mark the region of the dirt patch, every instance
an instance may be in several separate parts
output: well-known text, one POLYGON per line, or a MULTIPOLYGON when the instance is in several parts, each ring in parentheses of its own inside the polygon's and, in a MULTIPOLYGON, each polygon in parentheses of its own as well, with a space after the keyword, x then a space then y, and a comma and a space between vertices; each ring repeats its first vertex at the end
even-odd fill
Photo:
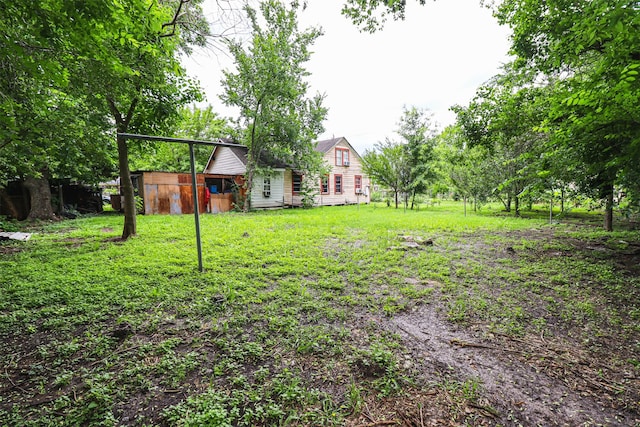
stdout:
POLYGON ((1 255, 5 255, 14 254, 22 251, 23 249, 22 247, 14 244, 4 244, 0 245, 0 253, 1 255))
POLYGON ((483 396, 488 400, 490 408, 495 408, 495 425, 543 425, 547 426, 580 425, 632 426, 640 423, 638 411, 618 406, 603 385, 595 385, 599 390, 593 391, 580 386, 585 381, 568 362, 571 358, 565 355, 564 362, 550 352, 546 355, 538 352, 523 340, 518 350, 496 338, 489 340, 481 330, 461 329, 441 318, 433 306, 422 306, 414 312, 397 316, 390 320, 385 327, 401 336, 407 349, 412 355, 419 370, 433 377, 452 378, 458 381, 475 380, 480 382, 483 396), (551 375, 531 358, 546 360, 545 356, 556 359, 555 364, 565 375, 551 375))

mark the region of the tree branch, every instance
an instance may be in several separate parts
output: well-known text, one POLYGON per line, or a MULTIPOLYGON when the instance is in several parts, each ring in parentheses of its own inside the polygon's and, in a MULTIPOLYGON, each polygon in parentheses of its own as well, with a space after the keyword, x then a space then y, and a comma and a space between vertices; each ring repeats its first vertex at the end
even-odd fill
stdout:
POLYGON ((172 27, 172 28, 171 32, 160 35, 160 37, 170 37, 174 35, 175 35, 175 31, 178 19, 179 19, 183 5, 190 2, 190 0, 180 0, 180 2, 174 14, 172 21, 163 24, 162 27, 164 29, 168 27, 172 27))

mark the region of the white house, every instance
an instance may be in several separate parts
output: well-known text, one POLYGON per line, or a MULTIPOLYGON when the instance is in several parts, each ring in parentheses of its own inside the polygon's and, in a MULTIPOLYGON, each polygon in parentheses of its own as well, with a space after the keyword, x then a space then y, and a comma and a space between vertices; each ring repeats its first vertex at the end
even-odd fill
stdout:
MULTIPOLYGON (((318 180, 318 193, 313 200, 316 206, 328 205, 343 205, 369 202, 370 180, 363 172, 361 157, 344 137, 316 142, 315 150, 322 154, 330 172, 318 180)), ((272 208, 298 206, 302 205, 301 190, 305 177, 286 165, 273 162, 269 176, 258 175, 254 177, 251 192, 251 204, 253 208, 272 208)), ((225 146, 215 147, 203 173, 228 178, 228 181, 241 182, 246 174, 247 150, 245 146, 239 145, 235 147, 225 146)))

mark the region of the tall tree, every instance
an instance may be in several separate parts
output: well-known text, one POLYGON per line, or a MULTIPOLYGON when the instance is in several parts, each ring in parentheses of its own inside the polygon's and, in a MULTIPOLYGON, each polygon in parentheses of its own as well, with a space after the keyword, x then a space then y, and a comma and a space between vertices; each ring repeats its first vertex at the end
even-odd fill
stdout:
MULTIPOLYGON (((240 116, 238 123, 241 127, 241 141, 248 149, 245 187, 251 190, 256 172, 269 157, 288 163, 303 172, 319 166, 317 153, 313 149, 313 142, 323 130, 322 123, 328 111, 322 105, 323 95, 318 94, 311 98, 307 98, 308 83, 304 80, 309 74, 304 67, 310 56, 309 48, 321 34, 321 29, 311 28, 302 31, 298 31, 297 16, 298 2, 293 2, 289 9, 279 1, 269 0, 259 5, 265 27, 261 26, 257 11, 249 6, 245 7, 252 29, 250 46, 245 48, 240 41, 229 41, 229 48, 235 60, 235 71, 225 71, 223 80, 224 92, 221 98, 226 105, 238 107, 240 116)), ((245 211, 250 208, 250 198, 244 205, 245 211)))
MULTIPOLYGON (((43 141, 42 147, 53 153, 56 145, 37 135, 47 123, 41 120, 52 108, 61 112, 61 106, 51 106, 51 101, 74 99, 76 105, 86 105, 85 112, 100 111, 105 118, 109 116, 119 132, 133 131, 146 132, 166 128, 176 115, 177 107, 198 98, 198 88, 185 77, 177 59, 189 43, 201 43, 207 29, 199 5, 202 0, 166 0, 162 1, 138 0, 126 2, 77 2, 66 0, 44 0, 34 4, 23 2, 2 2, 0 51, 7 60, 1 65, 0 106, 2 113, 1 147, 16 145, 24 146, 39 139, 43 141)), ((123 238, 135 234, 135 212, 132 187, 128 169, 128 146, 119 138, 118 145, 120 175, 125 194, 125 220, 123 238)), ((75 118, 73 114, 57 125, 48 128, 57 130, 59 136, 78 126, 69 126, 75 118)), ((45 178, 51 168, 48 163, 45 169, 31 168, 30 174, 36 179, 45 178)), ((59 137, 67 141, 77 141, 73 134, 59 137)), ((32 185, 34 191, 48 187, 44 185, 32 185)))
POLYGON ((434 151, 436 130, 434 125, 431 120, 433 115, 427 111, 414 106, 410 108, 404 107, 402 116, 398 124, 398 128, 396 132, 400 137, 405 145, 406 155, 409 169, 408 186, 408 194, 411 198, 411 208, 413 209, 416 195, 424 194, 435 177, 434 162, 434 151))
POLYGON ((398 208, 400 194, 407 194, 411 183, 410 179, 411 173, 408 151, 405 144, 394 141, 388 138, 383 142, 379 142, 374 145, 374 150, 367 150, 363 156, 363 170, 374 182, 383 186, 391 190, 394 194, 395 208, 398 208))
POLYGON ((458 123, 471 146, 481 145, 488 149, 492 157, 486 159, 495 165, 486 172, 496 179, 495 195, 502 201, 507 212, 512 211, 512 203, 515 203, 515 214, 519 216, 521 199, 537 178, 537 170, 539 166, 540 154, 546 147, 547 135, 539 130, 541 124, 548 109, 543 102, 546 88, 532 86, 527 76, 515 72, 507 65, 504 73, 495 77, 481 87, 467 108, 453 107, 458 115, 458 123))
POLYGON ((38 3, 0 1, 3 12, 0 16, 0 54, 3 59, 0 63, 0 166, 0 190, 10 179, 23 178, 30 191, 31 205, 30 218, 53 218, 48 180, 50 176, 82 178, 82 170, 103 170, 108 162, 108 143, 101 148, 96 146, 105 140, 100 136, 108 129, 107 122, 86 105, 82 98, 70 92, 70 74, 67 65, 93 44, 87 41, 86 35, 92 28, 90 22, 102 19, 110 10, 107 3, 81 3, 76 5, 60 0, 44 0, 38 3))
POLYGON ((510 25, 513 30, 512 50, 518 57, 518 65, 552 76, 556 79, 555 90, 548 127, 557 143, 564 144, 584 167, 575 169, 584 173, 577 179, 606 203, 604 228, 612 230, 614 191, 615 185, 626 181, 625 177, 637 176, 640 157, 640 117, 637 107, 640 103, 640 8, 636 1, 624 0, 617 1, 599 0, 584 2, 569 0, 505 0, 496 7, 496 14, 501 22, 510 25))
MULTIPOLYGON (((115 28, 111 27, 100 35, 101 45, 110 61, 98 60, 92 57, 79 62, 75 74, 79 83, 84 83, 92 94, 97 107, 109 112, 119 133, 133 132, 150 134, 167 132, 177 116, 179 107, 200 99, 200 92, 196 83, 187 78, 177 58, 187 42, 201 42, 201 38, 189 36, 190 26, 193 19, 203 19, 199 1, 178 0, 174 1, 152 2, 137 0, 132 2, 119 3, 114 9, 111 18, 115 28)), ((122 236, 124 240, 136 233, 136 214, 134 194, 129 167, 129 148, 125 139, 119 136, 117 140, 120 181, 124 198, 124 224, 122 236)))
POLYGON ((436 156, 439 163, 440 174, 444 175, 464 202, 465 216, 467 210, 466 206, 469 199, 473 200, 473 209, 476 210, 479 204, 491 196, 498 183, 491 181, 493 174, 489 173, 493 165, 489 162, 490 157, 486 148, 480 145, 470 146, 459 124, 446 127, 437 137, 436 156))

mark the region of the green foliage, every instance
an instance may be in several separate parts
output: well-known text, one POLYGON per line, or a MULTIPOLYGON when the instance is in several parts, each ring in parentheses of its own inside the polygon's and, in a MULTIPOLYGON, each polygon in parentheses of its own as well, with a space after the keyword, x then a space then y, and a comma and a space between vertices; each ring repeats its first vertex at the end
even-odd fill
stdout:
MULTIPOLYGON (((183 107, 179 109, 179 118, 170 134, 179 138, 206 141, 213 141, 230 136, 233 132, 225 119, 220 117, 213 111, 213 107, 209 105, 204 110, 197 107, 183 107)), ((130 164, 131 170, 154 170, 174 172, 190 172, 190 159, 189 148, 188 144, 164 143, 147 144, 141 153, 131 160, 130 164)), ((194 145, 195 165, 196 171, 203 171, 208 161, 212 150, 211 146, 203 145, 194 145)))
POLYGON ((622 185, 636 201, 640 134, 635 106, 640 102, 640 86, 635 73, 639 59, 637 48, 639 44, 640 12, 635 2, 622 1, 614 2, 603 0, 578 3, 566 0, 543 1, 539 0, 508 0, 495 7, 495 12, 500 22, 508 25, 513 29, 512 50, 517 56, 516 65, 530 70, 538 77, 542 74, 548 76, 551 93, 547 104, 548 118, 541 127, 551 133, 551 142, 558 150, 576 183, 595 197, 606 200, 608 214, 604 226, 611 230, 611 214, 614 202, 615 185, 622 185))
MULTIPOLYGON (((308 83, 304 80, 308 73, 304 66, 311 56, 310 47, 322 33, 319 29, 311 28, 301 32, 297 25, 298 2, 294 2, 289 9, 280 1, 270 0, 261 4, 260 8, 265 24, 261 26, 257 11, 249 6, 244 7, 252 26, 251 46, 246 49, 240 41, 229 41, 228 46, 235 61, 236 71, 224 71, 224 93, 221 98, 226 105, 238 107, 240 116, 238 123, 241 128, 241 142, 248 147, 247 159, 246 188, 251 189, 256 169, 267 167, 275 160, 289 165, 305 174, 316 172, 319 164, 319 154, 312 148, 317 136, 323 129, 322 123, 328 111, 322 105, 323 95, 318 94, 311 98, 307 98, 308 83)), ((250 208, 250 200, 245 209, 250 208)))
POLYGON ((371 178, 373 182, 383 186, 389 189, 393 192, 395 201, 395 207, 398 208, 399 199, 400 193, 406 193, 410 184, 410 166, 407 151, 403 145, 393 141, 386 139, 384 143, 380 142, 374 146, 374 150, 366 150, 362 158, 363 164, 363 171, 371 178))
MULTIPOLYGON (((443 307, 461 325, 471 323, 479 330, 515 336, 543 335, 550 344, 564 330, 595 343, 601 337, 637 342, 640 284, 635 276, 621 274, 620 263, 610 255, 627 252, 639 238, 637 231, 617 231, 610 235, 575 223, 547 225, 546 213, 525 219, 500 215, 496 205, 487 205, 481 214, 463 216, 461 203, 446 202, 418 211, 403 211, 371 205, 201 216, 205 272, 197 272, 192 216, 142 216, 139 237, 125 241, 118 240, 119 215, 105 215, 38 226, 32 239, 14 252, 2 241, 0 263, 0 337, 10 350, 0 353, 5 376, 22 388, 3 392, 4 412, 0 410, 0 425, 115 425, 123 423, 121 408, 140 398, 142 411, 131 413, 129 423, 185 425, 343 425, 371 399, 400 396, 410 388, 416 373, 403 362, 413 354, 385 328, 385 313, 394 316, 414 309, 443 307), (433 239, 433 245, 414 249, 398 250, 398 236, 412 235, 416 241, 433 239), (183 393, 189 396, 183 400, 166 398, 183 393)), ((456 401, 473 400, 481 391, 477 381, 442 383, 456 401)), ((620 361, 626 369, 633 369, 633 362, 620 361)), ((587 221, 595 216, 583 213, 579 220, 587 221)))
MULTIPOLYGON (((81 4, 60 0, 48 0, 34 4, 2 2, 4 13, 0 20, 1 38, 7 42, 0 46, 3 62, 0 68, 0 166, 0 186, 12 178, 73 178, 93 183, 112 177, 116 168, 114 122, 118 131, 154 133, 167 129, 176 115, 177 107, 199 98, 199 88, 185 76, 178 60, 178 53, 188 50, 188 43, 203 43, 209 29, 202 16, 200 1, 150 3, 145 0, 122 2, 85 2, 81 4)), ((119 146, 120 169, 127 163, 127 146, 119 146)), ((33 216, 46 215, 50 209, 39 213, 37 204, 31 203, 33 216)), ((126 194, 127 199, 134 211, 132 194, 126 194)), ((45 199, 41 194, 33 200, 45 199)))
MULTIPOLYGON (((406 0, 346 0, 345 4, 342 9, 342 13, 363 31, 374 32, 383 28, 384 24, 390 15, 393 20, 404 19, 405 15, 406 0)), ((424 5, 427 0, 418 0, 419 4, 424 5)))
POLYGON ((413 107, 409 108, 404 107, 402 116, 398 124, 397 134, 402 140, 397 142, 387 138, 384 143, 378 143, 374 146, 374 150, 367 150, 363 157, 363 169, 372 179, 376 183, 391 190, 394 194, 396 208, 398 207, 399 195, 403 195, 406 208, 411 197, 411 208, 414 207, 416 196, 425 193, 430 183, 435 179, 434 164, 434 140, 435 131, 432 127, 431 119, 427 111, 413 107))

